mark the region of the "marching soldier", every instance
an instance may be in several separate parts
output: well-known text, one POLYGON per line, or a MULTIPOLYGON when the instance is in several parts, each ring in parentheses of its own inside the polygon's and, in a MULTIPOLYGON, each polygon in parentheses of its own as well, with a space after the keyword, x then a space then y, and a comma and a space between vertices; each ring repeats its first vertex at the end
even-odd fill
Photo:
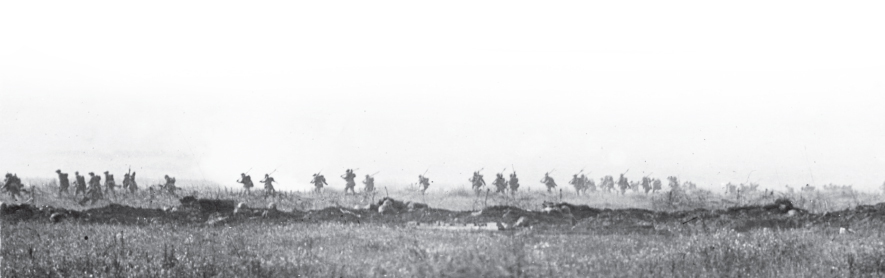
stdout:
POLYGON ((101 183, 101 176, 96 176, 93 172, 89 172, 90 179, 89 182, 89 186, 88 190, 87 195, 81 203, 81 205, 90 200, 92 204, 99 200, 103 198, 102 194, 101 183))
POLYGON ((580 178, 579 178, 578 174, 573 174, 573 179, 569 181, 569 184, 572 184, 576 191, 577 195, 580 195, 584 187, 584 180, 580 178))
POLYGON ((130 176, 130 184, 129 189, 132 193, 136 192, 138 188, 136 180, 136 172, 132 172, 130 176))
POLYGON ((344 192, 346 195, 349 189, 353 194, 357 194, 355 192, 355 180, 356 175, 354 174, 352 169, 347 169, 345 174, 341 176, 345 181, 346 179, 346 185, 344 192))
POLYGON ((585 194, 588 189, 592 192, 596 191, 596 185, 594 181, 594 180, 587 178, 585 174, 581 174, 580 179, 583 181, 584 185, 584 192, 585 194))
POLYGON ((124 173, 124 177, 122 183, 122 188, 124 192, 128 191, 132 192, 131 187, 131 178, 130 173, 124 173))
POLYGON ((373 176, 367 174, 364 181, 362 182, 365 186, 365 190, 366 192, 370 192, 374 191, 374 177, 371 177, 373 176))
POLYGON ((625 194, 629 186, 629 183, 624 175, 625 174, 620 174, 619 180, 618 183, 619 188, 622 195, 625 194))
POLYGON ((652 193, 662 190, 662 181, 659 179, 655 178, 652 184, 653 184, 652 189, 652 193))
POLYGON ((550 192, 557 186, 553 178, 549 176, 549 172, 547 173, 545 173, 545 175, 541 182, 542 183, 546 185, 548 193, 550 192))
POLYGON ((324 185, 328 185, 324 176, 318 173, 315 173, 311 182, 312 183, 314 184, 316 193, 319 193, 324 186, 324 185))
POLYGON ((111 192, 115 197, 115 188, 116 186, 114 178, 112 174, 109 174, 109 170, 104 172, 105 178, 105 193, 111 192))
POLYGON ((19 178, 15 175, 7 173, 2 188, 4 190, 15 200, 17 200, 17 197, 20 197, 20 191, 23 186, 19 178))
POLYGON ((275 182, 274 178, 269 176, 269 174, 266 174, 264 180, 260 181, 261 182, 265 184, 265 196, 269 195, 273 196, 275 195, 275 191, 274 187, 272 183, 275 182))
POLYGON ((57 175, 58 173, 59 179, 59 187, 58 196, 61 197, 62 192, 67 193, 65 194, 69 193, 68 189, 70 185, 68 177, 68 173, 62 173, 60 169, 56 170, 57 175))
POLYGON ((429 188, 430 183, 429 178, 428 178, 423 175, 419 175, 419 186, 421 187, 421 191, 424 192, 429 188))
POLYGON ((516 193, 519 187, 519 181, 515 172, 514 172, 510 174, 510 178, 508 182, 510 186, 511 193, 514 194, 516 193))
POLYGON ((75 196, 79 195, 82 192, 85 196, 87 193, 87 184, 85 180, 85 177, 80 175, 78 171, 75 171, 75 196))
POLYGON ((476 171, 473 173, 473 177, 468 180, 472 183, 472 184, 473 189, 475 190, 477 194, 479 194, 481 187, 486 185, 482 175, 478 173, 480 172, 476 171))
POLYGON ((251 189, 254 185, 251 179, 251 176, 244 174, 246 173, 241 173, 241 179, 236 181, 239 183, 242 183, 245 190, 248 195, 251 191, 251 189))
POLYGON ((503 176, 503 173, 498 173, 497 172, 495 182, 494 180, 493 185, 495 185, 496 189, 496 193, 505 193, 505 191, 507 187, 507 183, 503 176))
POLYGON ((643 190, 647 195, 652 189, 652 184, 651 186, 652 179, 648 177, 643 177, 641 181, 641 185, 643 189, 643 190))

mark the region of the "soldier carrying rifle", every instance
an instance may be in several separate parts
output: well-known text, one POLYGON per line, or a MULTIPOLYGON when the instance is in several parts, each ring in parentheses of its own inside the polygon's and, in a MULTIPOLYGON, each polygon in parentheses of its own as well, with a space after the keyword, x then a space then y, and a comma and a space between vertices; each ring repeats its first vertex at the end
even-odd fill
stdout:
POLYGON ((483 175, 479 174, 479 171, 475 171, 472 176, 469 180, 472 184, 472 188, 477 192, 475 193, 479 194, 481 187, 486 185, 484 184, 486 184, 483 178, 483 175))
POLYGON ((275 190, 273 184, 275 181, 273 177, 269 176, 269 174, 266 174, 264 180, 260 181, 261 182, 265 184, 265 196, 269 195, 274 196, 275 194, 275 190))
POLYGON ((251 191, 251 189, 254 185, 252 181, 250 176, 245 173, 241 173, 241 179, 236 181, 239 183, 242 183, 245 190, 248 195, 251 191))
POLYGON ((320 192, 324 185, 328 185, 325 178, 322 174, 318 173, 314 173, 311 183, 313 183, 315 187, 315 192, 318 193, 320 192))
POLYGON ((539 182, 544 183, 547 188, 548 193, 550 192, 557 186, 553 178, 549 176, 549 172, 546 172, 544 178, 539 182))
POLYGON ((355 179, 356 175, 354 173, 352 169, 347 169, 345 173, 340 177, 346 181, 346 185, 344 191, 345 194, 347 194, 348 190, 355 194, 355 179))

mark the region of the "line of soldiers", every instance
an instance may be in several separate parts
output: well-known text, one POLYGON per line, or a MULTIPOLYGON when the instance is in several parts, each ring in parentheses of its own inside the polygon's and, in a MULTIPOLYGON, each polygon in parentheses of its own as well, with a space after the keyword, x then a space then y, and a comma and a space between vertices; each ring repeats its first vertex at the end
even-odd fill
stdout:
MULTIPOLYGON (((621 173, 617 183, 614 181, 613 177, 609 175, 601 178, 599 189, 600 191, 609 192, 615 191, 615 185, 618 185, 618 193, 625 194, 627 190, 637 191, 641 188, 646 194, 656 192, 662 189, 662 184, 660 179, 654 179, 647 176, 643 177, 640 182, 631 182, 621 173)), ((597 191, 597 187, 594 181, 588 178, 583 174, 574 174, 572 179, 569 183, 573 185, 578 195, 584 194, 588 191, 593 192, 597 191)))
MULTIPOLYGON (((75 179, 74 183, 75 191, 74 196, 81 194, 92 196, 93 195, 97 196, 102 193, 101 187, 101 176, 97 176, 93 172, 87 173, 90 177, 90 181, 87 183, 84 176, 79 175, 79 171, 75 171, 75 179)), ((64 173, 59 169, 55 171, 57 173, 59 181, 59 190, 57 194, 60 198, 64 194, 69 194, 68 190, 70 186, 69 175, 68 173, 64 173)), ((138 186, 135 180, 136 173, 134 171, 130 173, 125 173, 122 183, 122 187, 124 191, 128 191, 133 193, 137 191, 138 186)), ((115 194, 116 184, 113 174, 110 174, 108 170, 103 173, 105 177, 104 194, 115 194)))
MULTIPOLYGON (((265 196, 276 196, 276 191, 273 183, 276 182, 274 178, 269 175, 271 174, 265 174, 264 180, 259 181, 265 185, 265 196)), ((245 173, 241 173, 241 179, 236 181, 242 184, 247 194, 251 194, 251 190, 254 185, 251 179, 251 176, 245 173)))
MULTIPOLYGON (((344 192, 346 193, 356 194, 355 188, 356 184, 355 181, 356 175, 354 169, 346 169, 345 173, 339 176, 346 181, 344 192)), ((310 183, 314 185, 314 192, 317 193, 321 192, 324 187, 328 185, 326 178, 319 172, 314 174, 310 183)), ((364 192, 373 192, 375 189, 375 180, 374 175, 367 174, 362 182, 364 185, 364 192)), ((430 185, 428 180, 424 187, 424 191, 430 185)), ((423 182, 420 184, 424 184, 423 176, 419 176, 419 179, 423 182)))
MULTIPOLYGON (((493 182, 496 191, 494 192, 504 194, 508 188, 508 184, 511 194, 515 194, 520 186, 518 178, 515 171, 509 175, 509 180, 506 180, 503 173, 497 173, 496 178, 493 182)), ((474 191, 478 194, 482 191, 482 187, 486 185, 483 175, 479 173, 481 170, 479 171, 474 171, 472 177, 467 180, 472 183, 471 184, 474 191)))

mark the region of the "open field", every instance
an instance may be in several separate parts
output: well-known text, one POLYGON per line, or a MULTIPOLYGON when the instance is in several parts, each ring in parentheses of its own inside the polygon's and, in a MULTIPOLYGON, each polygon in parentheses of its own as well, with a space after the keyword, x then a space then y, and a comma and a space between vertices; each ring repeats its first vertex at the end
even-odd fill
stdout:
MULTIPOLYGON (((779 193, 754 192, 725 196, 700 190, 649 195, 635 193, 624 195, 601 193, 581 197, 570 193, 523 192, 512 196, 477 194, 465 189, 423 194, 409 190, 390 191, 390 198, 427 204, 431 207, 381 214, 364 206, 389 194, 346 196, 334 191, 317 194, 290 192, 266 198, 255 192, 250 197, 234 191, 213 189, 209 186, 185 188, 181 193, 207 199, 231 199, 253 208, 246 212, 208 211, 181 204, 178 197, 144 192, 112 198, 116 206, 105 200, 83 208, 71 197, 56 198, 51 183, 38 186, 30 205, 17 211, 4 211, 2 230, 2 277, 296 277, 579 277, 596 276, 619 277, 830 277, 873 276, 885 274, 885 240, 881 233, 885 225, 885 205, 871 205, 881 201, 882 196, 851 191, 826 191, 779 193), (569 203, 570 211, 540 211, 542 202, 569 203), (55 223, 48 218, 52 212, 66 215, 55 223), (504 224, 501 229, 484 229, 489 222, 504 224), (795 209, 772 204, 788 199, 795 209), (515 225, 519 217, 527 219, 527 225, 515 225), (264 209, 273 201, 277 210, 264 209)), ((8 208, 16 206, 7 196, 2 197, 8 208)))

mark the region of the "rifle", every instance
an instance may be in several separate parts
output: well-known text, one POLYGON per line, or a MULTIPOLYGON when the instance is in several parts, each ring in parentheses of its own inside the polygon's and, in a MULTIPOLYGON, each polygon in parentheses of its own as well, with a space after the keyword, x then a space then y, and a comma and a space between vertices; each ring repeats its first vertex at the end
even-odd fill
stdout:
POLYGON ((369 176, 374 177, 374 175, 378 174, 380 171, 377 171, 369 176))
POLYGON ((426 174, 429 170, 429 166, 422 175, 422 176, 426 175, 426 174))
POLYGON ((620 174, 622 175, 627 174, 625 173, 629 172, 630 169, 627 169, 624 173, 620 174))
POLYGON ((511 164, 511 168, 515 174, 515 166, 514 168, 513 164, 511 164))
POLYGON ((255 167, 249 167, 251 168, 244 173, 244 174, 248 175, 248 173, 255 167))

